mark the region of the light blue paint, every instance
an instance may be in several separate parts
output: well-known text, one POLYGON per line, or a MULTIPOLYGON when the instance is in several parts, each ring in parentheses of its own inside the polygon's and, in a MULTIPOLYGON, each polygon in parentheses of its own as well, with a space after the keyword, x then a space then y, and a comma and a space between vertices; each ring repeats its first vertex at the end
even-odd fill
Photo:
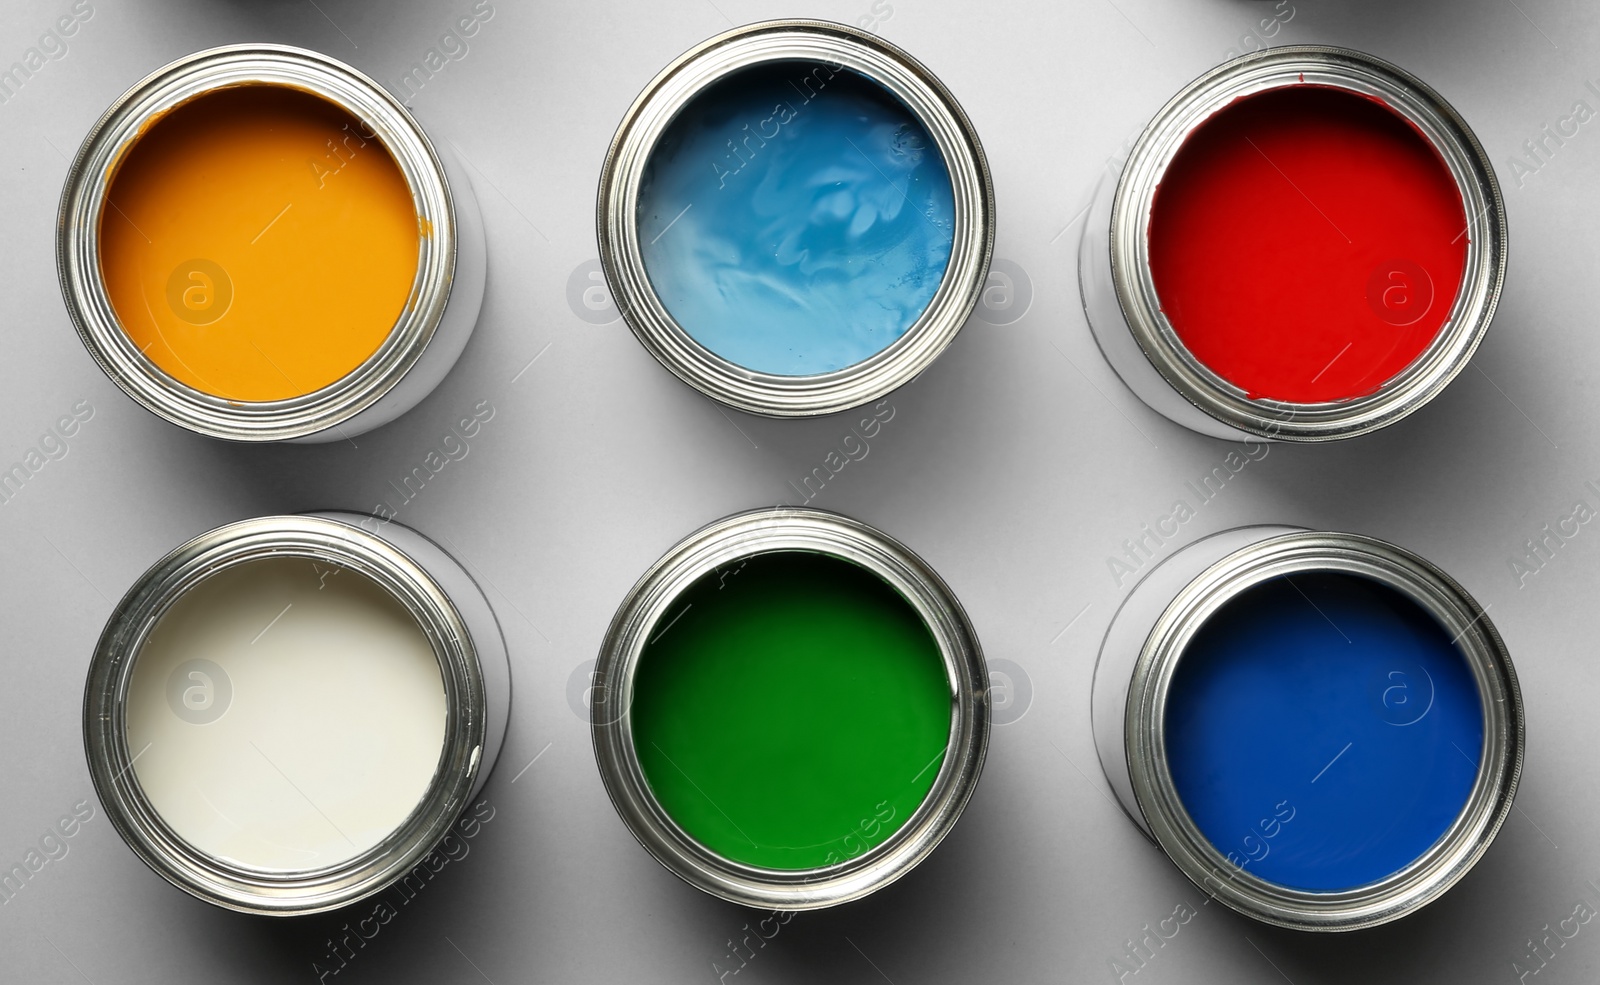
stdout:
POLYGON ((765 373, 799 376, 834 371, 862 361, 898 340, 926 309, 944 274, 953 244, 954 206, 948 170, 930 135, 906 107, 876 83, 850 71, 808 62, 781 62, 750 68, 725 78, 696 96, 668 126, 646 165, 639 194, 637 220, 645 269, 653 288, 675 320, 699 345, 740 366, 765 373))
POLYGON ((1463 809, 1474 781, 1483 738, 1482 707, 1471 671, 1445 631, 1420 607, 1395 591, 1368 579, 1330 572, 1309 572, 1263 583, 1239 595, 1208 620, 1185 651, 1173 679, 1166 714, 1166 749, 1180 800, 1203 834, 1236 864, 1272 883, 1305 890, 1338 891, 1369 884, 1404 868, 1436 842, 1463 809))

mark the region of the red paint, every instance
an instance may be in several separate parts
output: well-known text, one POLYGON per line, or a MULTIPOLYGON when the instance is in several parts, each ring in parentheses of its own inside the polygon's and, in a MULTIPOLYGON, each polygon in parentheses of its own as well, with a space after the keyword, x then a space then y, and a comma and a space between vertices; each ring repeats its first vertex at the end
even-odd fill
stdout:
POLYGON ((1422 354, 1441 328, 1460 288, 1469 238, 1462 198, 1441 156, 1419 131, 1378 100, 1328 87, 1292 85, 1239 99, 1214 115, 1189 136, 1166 171, 1154 198, 1149 229, 1151 271, 1163 311, 1188 349, 1214 372, 1255 396, 1305 404, 1348 399, 1372 392, 1422 354))

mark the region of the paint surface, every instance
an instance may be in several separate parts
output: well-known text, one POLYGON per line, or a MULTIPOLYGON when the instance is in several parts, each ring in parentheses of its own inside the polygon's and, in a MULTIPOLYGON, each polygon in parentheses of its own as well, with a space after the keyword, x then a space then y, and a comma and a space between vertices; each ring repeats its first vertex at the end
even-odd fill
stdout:
POLYGON ((689 588, 659 621, 638 665, 631 715, 635 746, 650 787, 670 815, 695 840, 728 859, 774 869, 809 869, 847 861, 891 836, 923 802, 942 764, 952 722, 952 698, 937 644, 912 606, 876 576, 846 561, 813 553, 781 552, 759 555, 709 574, 689 588))
POLYGON ((670 124, 650 156, 639 191, 637 221, 644 265, 653 289, 676 322, 700 345, 741 367, 777 375, 813 375, 851 366, 887 348, 915 323, 934 296, 949 260, 954 234, 953 192, 945 162, 928 132, 907 108, 877 84, 855 73, 810 62, 784 62, 740 71, 699 93, 670 124))
POLYGON ((1438 335, 1460 290, 1470 233, 1459 192, 1441 156, 1417 130, 1382 103, 1341 90, 1306 85, 1281 88, 1242 98, 1215 114, 1187 139, 1166 172, 1155 196, 1149 228, 1151 270, 1162 309, 1183 343, 1202 363, 1252 396, 1302 403, 1336 401, 1370 394, 1410 364, 1438 335))
POLYGON ((353 115, 313 94, 281 86, 249 85, 210 91, 160 117, 126 150, 112 180, 101 224, 101 267, 113 308, 125 333, 162 371, 196 390, 237 401, 271 401, 312 393, 348 375, 378 349, 403 311, 418 267, 418 218, 408 184, 387 149, 353 115))
POLYGON ((421 627, 391 595, 359 573, 300 558, 273 558, 244 563, 208 578, 165 612, 138 654, 127 693, 127 737, 135 778, 156 810, 181 838, 207 853, 265 872, 315 869, 343 862, 375 846, 408 818, 426 792, 441 759, 447 703, 437 658, 421 627))
POLYGON ((1307 572, 1262 583, 1231 600, 1205 624, 1185 652, 1174 675, 1166 716, 1166 749, 1181 802, 1204 835, 1235 864, 1272 883, 1304 890, 1337 891, 1369 884, 1400 870, 1432 846, 1461 812, 1474 782, 1483 739, 1482 708, 1470 670, 1446 633, 1423 609, 1393 590, 1367 579, 1333 572, 1307 572))

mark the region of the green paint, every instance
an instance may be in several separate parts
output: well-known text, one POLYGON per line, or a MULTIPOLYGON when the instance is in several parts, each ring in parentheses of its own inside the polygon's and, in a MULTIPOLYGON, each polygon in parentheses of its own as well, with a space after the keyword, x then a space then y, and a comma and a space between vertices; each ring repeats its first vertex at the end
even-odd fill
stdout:
POLYGON ((913 607, 877 576, 847 561, 812 553, 775 551, 706 575, 685 591, 653 629, 637 670, 631 715, 635 745, 649 786, 670 815, 696 840, 726 858, 761 867, 786 870, 817 868, 852 858, 889 837, 920 806, 939 771, 952 722, 952 698, 937 643, 913 607))

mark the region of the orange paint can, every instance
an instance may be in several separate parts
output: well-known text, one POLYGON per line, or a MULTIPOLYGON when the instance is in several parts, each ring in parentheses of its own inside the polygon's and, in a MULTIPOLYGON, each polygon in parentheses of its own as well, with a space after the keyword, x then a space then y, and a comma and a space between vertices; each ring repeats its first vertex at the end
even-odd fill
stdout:
POLYGON ((324 441, 350 437, 401 415, 431 390, 459 356, 480 308, 486 264, 481 223, 469 185, 450 155, 434 145, 406 108, 370 78, 322 54, 275 45, 240 45, 200 52, 162 68, 124 94, 88 135, 69 174, 61 205, 58 262, 66 304, 85 345, 107 375, 140 404, 170 421, 214 437, 246 441, 324 441))

